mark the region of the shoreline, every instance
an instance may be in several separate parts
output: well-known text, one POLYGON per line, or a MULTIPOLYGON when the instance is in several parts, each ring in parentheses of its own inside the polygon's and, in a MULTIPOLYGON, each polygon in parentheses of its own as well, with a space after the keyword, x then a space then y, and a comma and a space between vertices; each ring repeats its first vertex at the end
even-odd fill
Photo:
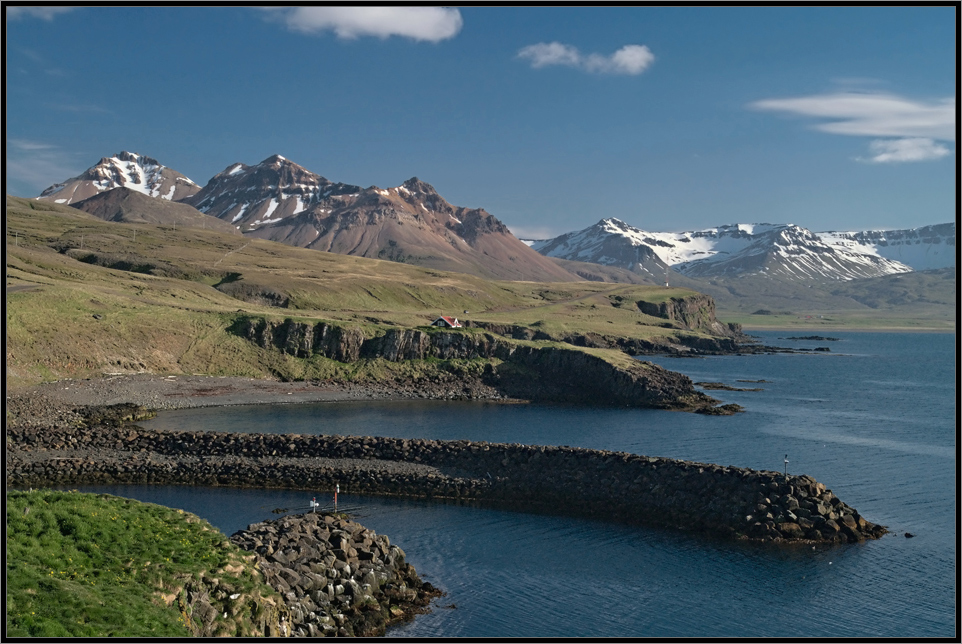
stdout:
POLYGON ((850 327, 834 325, 805 326, 747 325, 743 324, 742 328, 744 332, 757 331, 810 332, 824 331, 829 332, 844 332, 867 333, 875 332, 882 333, 938 333, 953 334, 957 332, 957 328, 936 328, 928 327, 924 328, 910 327, 850 327))
POLYGON ((406 387, 395 384, 359 384, 301 381, 289 382, 233 376, 126 374, 87 379, 66 379, 20 388, 6 389, 7 406, 40 422, 56 421, 51 416, 71 411, 75 407, 103 406, 127 403, 158 410, 265 404, 287 404, 373 400, 484 400, 509 403, 522 403, 528 401, 503 396, 494 390, 474 392, 469 396, 441 383, 431 386, 406 387))

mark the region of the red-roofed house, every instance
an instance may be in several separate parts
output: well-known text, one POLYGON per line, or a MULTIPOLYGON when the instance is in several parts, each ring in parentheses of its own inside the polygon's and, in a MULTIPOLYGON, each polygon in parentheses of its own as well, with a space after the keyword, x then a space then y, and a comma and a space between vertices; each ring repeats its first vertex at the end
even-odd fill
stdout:
POLYGON ((446 316, 439 316, 435 321, 431 323, 431 326, 447 327, 452 328, 459 328, 462 326, 456 317, 446 316))

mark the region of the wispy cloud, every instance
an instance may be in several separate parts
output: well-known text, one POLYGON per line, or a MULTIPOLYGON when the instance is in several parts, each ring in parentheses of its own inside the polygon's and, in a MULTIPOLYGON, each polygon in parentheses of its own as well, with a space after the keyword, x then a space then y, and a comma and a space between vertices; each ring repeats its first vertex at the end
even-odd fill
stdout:
POLYGON ((509 229, 514 236, 520 239, 527 240, 544 240, 553 238, 561 234, 555 228, 547 226, 539 226, 509 225, 509 229))
POLYGON ((332 30, 339 38, 354 39, 364 36, 372 36, 384 39, 395 35, 419 41, 437 42, 451 38, 458 34, 464 24, 458 9, 439 7, 356 7, 314 7, 268 8, 269 15, 281 20, 292 31, 310 34, 332 30))
POLYGON ((56 146, 37 141, 22 139, 8 139, 6 151, 6 167, 9 178, 23 187, 17 189, 38 194, 50 185, 80 174, 84 169, 76 164, 68 153, 56 146))
POLYGON ((559 65, 572 67, 593 73, 639 75, 654 63, 655 57, 648 47, 643 45, 626 45, 609 56, 593 53, 584 55, 576 47, 557 42, 539 43, 522 48, 518 53, 519 58, 529 61, 532 67, 536 69, 548 66, 559 65))
POLYGON ((885 93, 842 92, 812 96, 761 100, 750 104, 751 108, 816 118, 823 121, 813 126, 817 130, 834 134, 853 136, 890 137, 886 140, 873 141, 870 146, 873 156, 866 160, 873 162, 906 162, 938 159, 949 154, 949 150, 935 141, 955 141, 955 98, 947 98, 932 102, 923 102, 885 93))
POLYGON ((92 104, 60 103, 44 103, 45 107, 56 110, 77 113, 102 114, 114 114, 114 112, 107 108, 98 105, 92 104))
POLYGON ((867 158, 858 158, 859 161, 871 163, 888 163, 911 162, 935 160, 951 154, 951 150, 929 138, 902 138, 900 139, 876 140, 871 142, 869 146, 872 156, 867 158))
POLYGON ((35 6, 29 7, 6 7, 6 18, 9 20, 16 20, 29 17, 50 21, 58 15, 73 11, 76 7, 35 6))

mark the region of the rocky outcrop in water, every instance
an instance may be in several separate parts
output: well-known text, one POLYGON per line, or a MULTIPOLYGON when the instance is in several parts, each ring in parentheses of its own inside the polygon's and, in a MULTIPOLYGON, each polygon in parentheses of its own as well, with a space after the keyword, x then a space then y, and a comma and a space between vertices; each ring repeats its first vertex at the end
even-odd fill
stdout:
POLYGON ((387 537, 339 515, 315 513, 306 513, 254 524, 234 534, 230 539, 234 544, 257 555, 258 567, 266 582, 284 597, 290 621, 290 635, 307 637, 330 636, 382 636, 387 626, 425 611, 432 598, 442 594, 429 583, 422 582, 411 565, 405 562, 405 553, 387 537))

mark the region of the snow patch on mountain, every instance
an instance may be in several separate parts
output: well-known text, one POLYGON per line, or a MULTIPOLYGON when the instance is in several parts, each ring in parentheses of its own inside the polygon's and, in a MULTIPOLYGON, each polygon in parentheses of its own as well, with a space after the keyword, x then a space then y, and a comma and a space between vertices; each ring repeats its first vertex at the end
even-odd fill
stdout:
POLYGON ((956 261, 956 226, 954 222, 910 229, 854 231, 845 232, 833 231, 816 233, 826 244, 862 254, 880 257, 910 265, 915 270, 928 270, 954 266, 956 261))
MULTIPOLYGON (((531 247, 545 255, 566 259, 620 267, 639 272, 654 272, 665 266, 691 277, 731 276, 757 273, 793 279, 824 280, 847 280, 912 271, 913 267, 896 259, 893 251, 888 254, 879 251, 880 244, 871 245, 865 236, 854 238, 851 233, 839 233, 827 239, 802 227, 791 224, 754 223, 725 225, 696 231, 678 232, 649 232, 631 226, 617 219, 609 218, 583 230, 565 234, 553 239, 530 242, 531 247)), ((954 228, 951 243, 954 249, 954 228)), ((903 244, 903 253, 908 246, 903 244)))
POLYGON ((185 176, 170 169, 151 158, 140 154, 123 151, 111 157, 104 157, 95 165, 89 168, 85 172, 62 183, 52 185, 42 192, 38 199, 52 200, 58 203, 73 204, 108 190, 124 187, 151 197, 174 201, 199 191, 201 187, 185 176))

